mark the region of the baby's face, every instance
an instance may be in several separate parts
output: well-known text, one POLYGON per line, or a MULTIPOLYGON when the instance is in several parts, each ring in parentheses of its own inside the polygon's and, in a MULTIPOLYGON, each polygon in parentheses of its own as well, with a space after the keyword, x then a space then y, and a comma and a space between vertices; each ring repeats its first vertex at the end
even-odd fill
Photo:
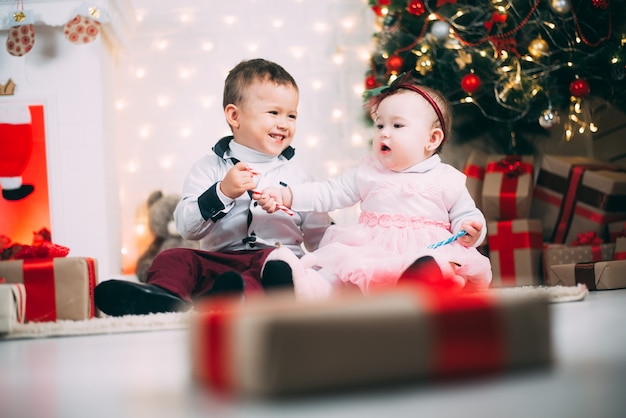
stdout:
POLYGON ((237 126, 232 127, 235 141, 264 154, 277 156, 291 144, 296 131, 296 123, 299 94, 295 87, 288 85, 280 85, 267 81, 255 81, 247 90, 243 101, 237 108, 237 126))
POLYGON ((432 156, 437 147, 441 142, 440 135, 435 134, 436 129, 442 133, 440 128, 434 128, 437 116, 434 110, 428 102, 418 94, 407 90, 392 95, 382 100, 378 107, 374 116, 374 122, 376 129, 373 142, 375 156, 387 170, 402 171, 432 156))

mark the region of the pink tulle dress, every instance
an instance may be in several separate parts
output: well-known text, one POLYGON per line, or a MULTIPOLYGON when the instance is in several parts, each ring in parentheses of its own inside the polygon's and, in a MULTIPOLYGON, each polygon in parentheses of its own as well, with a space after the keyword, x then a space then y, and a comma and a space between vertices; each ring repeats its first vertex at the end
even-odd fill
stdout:
MULTIPOLYGON (((317 268, 324 270, 340 282, 356 285, 367 293, 379 287, 394 285, 404 270, 418 258, 427 255, 434 257, 446 277, 456 282, 458 286, 487 287, 491 281, 491 266, 489 260, 475 248, 467 248, 455 242, 433 249, 426 247, 450 237, 461 229, 461 220, 476 219, 484 223, 484 216, 476 207, 465 186, 465 176, 452 166, 442 163, 438 155, 434 156, 403 172, 397 173, 386 169, 374 158, 366 157, 356 170, 346 174, 344 178, 333 179, 297 190, 298 193, 306 193, 306 206, 312 205, 318 210, 324 206, 331 211, 351 200, 360 200, 361 212, 358 224, 331 226, 324 235, 319 248, 314 253, 317 268), (327 206, 329 200, 333 202, 327 206)), ((294 191, 294 209, 297 202, 301 200, 294 191)))

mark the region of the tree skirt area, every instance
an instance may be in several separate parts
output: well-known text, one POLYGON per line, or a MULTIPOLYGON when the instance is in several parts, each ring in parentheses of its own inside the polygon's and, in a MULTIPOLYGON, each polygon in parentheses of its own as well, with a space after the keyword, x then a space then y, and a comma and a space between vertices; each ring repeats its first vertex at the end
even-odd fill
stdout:
MULTIPOLYGON (((153 331, 179 329, 186 329, 194 311, 180 313, 164 313, 144 315, 132 315, 120 317, 113 317, 105 316, 82 321, 61 320, 54 322, 34 322, 15 325, 11 333, 0 335, 0 340, 5 339, 40 338, 49 337, 70 336, 153 331)), ((534 297, 546 299, 552 303, 570 302, 583 300, 588 294, 587 287, 580 285, 570 287, 562 286, 530 286, 488 289, 486 292, 507 297, 534 297)))

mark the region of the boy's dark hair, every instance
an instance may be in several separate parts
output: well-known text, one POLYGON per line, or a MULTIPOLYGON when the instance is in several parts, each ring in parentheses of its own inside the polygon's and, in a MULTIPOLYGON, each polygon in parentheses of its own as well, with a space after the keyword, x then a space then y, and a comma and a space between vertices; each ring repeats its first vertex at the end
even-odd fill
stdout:
POLYGON ((266 81, 270 81, 279 85, 291 85, 298 91, 297 84, 293 77, 281 66, 273 62, 260 58, 241 61, 228 74, 226 78, 223 96, 223 109, 229 104, 239 105, 242 101, 245 88, 257 80, 266 81))

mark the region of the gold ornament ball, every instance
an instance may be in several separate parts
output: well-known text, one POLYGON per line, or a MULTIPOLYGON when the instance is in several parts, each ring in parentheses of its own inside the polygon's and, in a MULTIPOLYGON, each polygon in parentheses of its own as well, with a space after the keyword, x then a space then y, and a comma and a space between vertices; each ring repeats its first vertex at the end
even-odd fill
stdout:
POLYGON ((535 58, 539 58, 547 55, 549 50, 549 46, 547 42, 540 37, 531 41, 528 47, 528 51, 531 56, 535 58))

